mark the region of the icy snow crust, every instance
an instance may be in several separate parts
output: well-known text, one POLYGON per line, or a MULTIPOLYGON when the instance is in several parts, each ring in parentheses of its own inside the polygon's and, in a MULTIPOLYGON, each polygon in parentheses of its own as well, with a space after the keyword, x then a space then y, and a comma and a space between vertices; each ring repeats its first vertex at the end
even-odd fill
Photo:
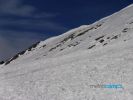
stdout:
POLYGON ((94 23, 90 25, 85 25, 67 32, 62 35, 48 39, 48 40, 40 42, 36 47, 26 51, 23 55, 19 55, 19 57, 6 65, 0 65, 0 100, 133 100, 133 12, 133 5, 131 5, 112 15, 94 23), (99 84, 120 84, 124 87, 117 89, 103 88, 93 88, 89 85, 97 85, 99 84))

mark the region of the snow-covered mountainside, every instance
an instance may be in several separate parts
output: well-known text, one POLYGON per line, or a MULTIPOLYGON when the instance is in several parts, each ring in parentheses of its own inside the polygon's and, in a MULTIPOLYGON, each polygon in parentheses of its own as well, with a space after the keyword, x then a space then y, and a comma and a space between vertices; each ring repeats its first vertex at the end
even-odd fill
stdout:
POLYGON ((0 67, 0 100, 133 100, 133 5, 131 5, 114 14, 90 25, 85 25, 75 29, 69 31, 59 36, 48 39, 46 41, 42 41, 35 44, 26 50, 16 55, 2 64, 0 67), (120 84, 123 88, 103 88, 97 86, 99 85, 108 85, 111 84, 120 84))

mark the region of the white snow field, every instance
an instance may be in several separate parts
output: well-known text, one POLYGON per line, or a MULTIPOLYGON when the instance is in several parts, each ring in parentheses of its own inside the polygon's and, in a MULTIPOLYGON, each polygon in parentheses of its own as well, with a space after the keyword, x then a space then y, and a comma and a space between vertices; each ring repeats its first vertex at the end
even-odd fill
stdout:
POLYGON ((4 63, 6 64, 0 65, 0 100, 133 100, 133 5, 131 5, 114 14, 90 25, 85 25, 78 28, 74 29, 59 36, 51 38, 47 40, 34 45, 25 51, 18 54, 9 60, 4 63), (107 85, 110 84, 120 84, 124 88, 104 88, 92 87, 92 85, 107 85))

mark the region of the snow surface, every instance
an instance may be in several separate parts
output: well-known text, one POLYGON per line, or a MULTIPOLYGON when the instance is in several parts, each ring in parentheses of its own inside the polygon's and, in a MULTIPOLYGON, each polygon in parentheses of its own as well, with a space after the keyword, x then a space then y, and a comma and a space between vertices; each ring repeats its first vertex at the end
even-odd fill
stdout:
POLYGON ((59 36, 51 38, 45 41, 41 41, 36 47, 26 51, 23 55, 20 55, 15 59, 6 65, 0 65, 0 100, 133 100, 133 43, 133 5, 131 5, 114 14, 94 23, 90 25, 86 25, 76 28, 65 33, 59 36), (89 86, 93 85, 97 85, 100 84, 120 84, 124 87, 119 89, 111 88, 93 88, 89 86))

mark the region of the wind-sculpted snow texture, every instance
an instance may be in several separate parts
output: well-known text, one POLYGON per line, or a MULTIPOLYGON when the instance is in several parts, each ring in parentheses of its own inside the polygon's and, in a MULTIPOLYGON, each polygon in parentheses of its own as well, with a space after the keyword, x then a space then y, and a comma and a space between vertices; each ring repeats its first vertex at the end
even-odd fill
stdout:
POLYGON ((133 100, 133 12, 133 5, 131 5, 112 15, 94 23, 95 24, 81 26, 81 27, 71 30, 59 36, 51 38, 45 41, 42 41, 32 46, 28 49, 18 54, 9 60, 5 62, 1 62, 0 69, 0 100, 133 100), (118 86, 116 87, 108 87, 112 85, 118 86))

